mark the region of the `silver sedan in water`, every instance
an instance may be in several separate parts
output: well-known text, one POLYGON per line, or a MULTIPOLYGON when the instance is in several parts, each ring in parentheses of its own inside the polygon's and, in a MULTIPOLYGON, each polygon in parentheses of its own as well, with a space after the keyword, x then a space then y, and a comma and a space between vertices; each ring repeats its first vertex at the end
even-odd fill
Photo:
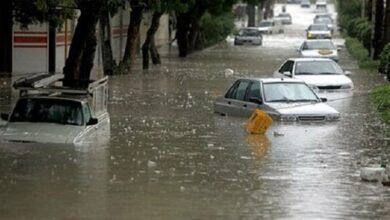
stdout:
POLYGON ((256 108, 260 109, 268 113, 273 119, 284 121, 331 121, 338 120, 340 116, 338 111, 324 103, 325 98, 321 99, 317 95, 304 81, 295 79, 281 78, 250 78, 246 79, 238 79, 228 90, 225 95, 217 98, 214 104, 214 111, 222 115, 242 116, 249 117, 256 108))

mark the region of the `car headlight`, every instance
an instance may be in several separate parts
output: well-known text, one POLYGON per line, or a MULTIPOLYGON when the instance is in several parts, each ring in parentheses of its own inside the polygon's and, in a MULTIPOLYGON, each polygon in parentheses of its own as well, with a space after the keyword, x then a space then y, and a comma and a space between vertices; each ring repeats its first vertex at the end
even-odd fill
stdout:
POLYGON ((333 115, 329 115, 325 118, 330 121, 335 121, 340 119, 340 115, 338 114, 331 114, 333 115))
POLYGON ((311 32, 310 34, 309 32, 307 35, 308 38, 311 38, 312 36, 311 32))
POLYGON ((343 84, 345 85, 341 85, 340 89, 352 89, 353 88, 352 84, 343 84))
POLYGON ((297 121, 297 117, 292 115, 281 115, 280 117, 280 121, 291 122, 297 121))

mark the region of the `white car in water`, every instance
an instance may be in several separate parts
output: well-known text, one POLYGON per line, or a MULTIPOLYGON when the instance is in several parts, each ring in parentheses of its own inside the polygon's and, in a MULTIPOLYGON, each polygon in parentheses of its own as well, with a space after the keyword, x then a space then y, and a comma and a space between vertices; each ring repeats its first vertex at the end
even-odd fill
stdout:
POLYGON ((327 99, 320 99, 317 95, 306 83, 299 79, 277 78, 243 78, 236 81, 227 91, 224 96, 217 97, 214 106, 214 111, 220 115, 249 117, 255 109, 259 109, 265 111, 275 120, 288 121, 331 121, 338 120, 340 116, 338 111, 337 111, 323 102, 327 99))
POLYGON ((0 118, 6 122, 0 129, 0 142, 37 143, 76 144, 95 139, 101 139, 103 135, 108 135, 110 119, 107 110, 107 77, 89 84, 88 88, 84 89, 71 89, 55 85, 58 80, 62 78, 62 74, 34 74, 31 76, 25 77, 18 80, 14 83, 14 87, 20 91, 20 96, 10 114, 2 113, 0 118))
POLYGON ((275 19, 276 20, 270 19, 272 20, 265 20, 261 21, 257 29, 263 34, 277 34, 284 33, 284 28, 281 20, 275 19))
POLYGON ((348 71, 344 72, 340 66, 337 63, 330 59, 320 58, 291 58, 286 60, 274 74, 275 77, 284 77, 300 79, 304 81, 308 84, 319 89, 324 90, 349 90, 354 88, 353 81, 347 76, 351 73, 348 71))
POLYGON ((257 28, 251 27, 253 28, 250 27, 246 28, 241 28, 238 33, 239 34, 235 35, 234 41, 234 45, 252 44, 255 45, 262 45, 263 38, 261 33, 257 28))
POLYGON ((307 28, 306 33, 307 31, 307 39, 330 39, 332 38, 332 34, 331 31, 326 24, 312 24, 307 28))
POLYGON ((297 51, 300 53, 301 57, 308 58, 329 58, 337 62, 339 61, 338 49, 337 48, 330 39, 306 39, 301 45, 297 51))

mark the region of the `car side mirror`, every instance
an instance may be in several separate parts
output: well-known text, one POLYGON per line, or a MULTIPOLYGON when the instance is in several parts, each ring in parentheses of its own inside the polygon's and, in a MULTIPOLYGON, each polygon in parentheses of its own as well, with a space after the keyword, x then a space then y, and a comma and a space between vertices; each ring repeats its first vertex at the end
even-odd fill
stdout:
POLYGON ((326 97, 322 97, 320 98, 322 102, 327 102, 328 101, 326 97))
POLYGON ((2 120, 7 121, 8 121, 9 115, 10 114, 2 113, 0 115, 2 120))
POLYGON ((352 74, 351 71, 346 71, 343 73, 347 76, 351 75, 352 74))
POLYGON ((292 76, 291 72, 287 71, 283 72, 283 75, 290 77, 292 77, 292 76))
POLYGON ((92 118, 87 122, 86 126, 87 124, 87 126, 94 125, 98 124, 98 119, 96 118, 92 118))
POLYGON ((250 97, 249 100, 250 102, 255 103, 260 105, 263 104, 263 103, 262 99, 261 99, 257 97, 250 97))

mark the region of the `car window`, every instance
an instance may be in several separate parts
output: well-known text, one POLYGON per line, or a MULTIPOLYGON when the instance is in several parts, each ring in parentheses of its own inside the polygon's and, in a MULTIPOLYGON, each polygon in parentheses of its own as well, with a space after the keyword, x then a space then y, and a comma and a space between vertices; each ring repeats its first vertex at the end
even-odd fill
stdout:
POLYGON ((252 82, 249 88, 247 97, 246 97, 245 101, 249 101, 250 98, 254 98, 259 99, 261 98, 260 91, 260 83, 258 82, 252 82))
POLYGON ((84 117, 85 121, 85 122, 89 122, 92 117, 92 116, 89 105, 87 103, 83 105, 83 110, 85 118, 84 117))
POLYGON ((264 97, 266 102, 301 102, 318 101, 317 97, 314 93, 306 84, 302 83, 286 83, 280 82, 282 83, 269 83, 263 84, 264 92, 264 97))
POLYGON ((237 88, 237 91, 234 98, 238 100, 244 100, 248 86, 249 86, 249 82, 247 81, 241 81, 237 88))
POLYGON ((10 118, 10 122, 25 122, 56 123, 60 124, 81 125, 83 124, 83 121, 81 105, 79 102, 71 101, 72 100, 42 99, 35 98, 33 99, 21 99, 18 101, 10 118))
POLYGON ((306 41, 302 49, 304 50, 307 49, 311 50, 322 49, 328 49, 332 50, 336 49, 334 45, 331 41, 306 41))
POLYGON ((225 97, 226 98, 234 99, 235 95, 237 91, 237 88, 240 82, 241 81, 236 81, 231 87, 226 94, 225 97))
POLYGON ((288 72, 292 73, 292 71, 294 63, 294 62, 290 60, 288 61, 280 68, 279 72, 281 73, 288 72))
POLYGON ((318 75, 343 74, 343 70, 341 68, 336 62, 332 61, 305 61, 301 62, 297 62, 295 71, 295 75, 318 75))

